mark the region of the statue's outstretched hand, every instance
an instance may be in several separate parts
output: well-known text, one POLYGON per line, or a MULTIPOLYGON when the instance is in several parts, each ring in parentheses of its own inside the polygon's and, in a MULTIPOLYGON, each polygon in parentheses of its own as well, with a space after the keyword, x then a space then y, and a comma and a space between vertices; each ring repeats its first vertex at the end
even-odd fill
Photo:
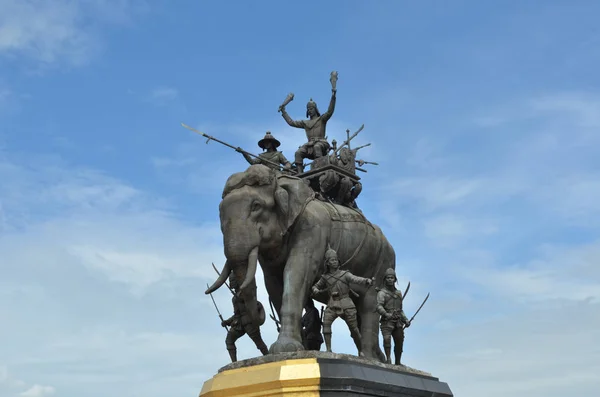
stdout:
POLYGON ((408 320, 405 324, 405 328, 409 328, 411 324, 410 320, 409 322, 408 320))
POLYGON ((244 152, 243 151, 243 149, 239 147, 238 146, 235 150, 240 153, 244 152))
POLYGON ((222 328, 223 327, 229 326, 228 325, 227 321, 222 321, 221 324, 222 328))

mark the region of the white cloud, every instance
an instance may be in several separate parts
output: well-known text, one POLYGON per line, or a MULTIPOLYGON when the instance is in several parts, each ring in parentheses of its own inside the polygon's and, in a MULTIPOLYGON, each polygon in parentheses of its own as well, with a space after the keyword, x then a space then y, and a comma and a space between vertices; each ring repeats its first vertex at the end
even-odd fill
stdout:
POLYGON ((136 1, 108 0, 91 0, 79 2, 75 2, 64 0, 55 0, 51 2, 40 0, 0 0, 0 53, 8 56, 23 55, 43 64, 65 63, 71 65, 79 65, 84 63, 99 50, 101 44, 95 28, 95 23, 126 23, 131 12, 139 12, 141 3, 136 1))
POLYGON ((159 102, 171 101, 177 98, 179 94, 177 89, 170 87, 161 87, 153 90, 150 96, 152 100, 159 102))
POLYGON ((55 390, 53 387, 49 386, 44 386, 38 385, 36 384, 27 390, 19 394, 22 397, 41 397, 53 395, 55 394, 55 390))

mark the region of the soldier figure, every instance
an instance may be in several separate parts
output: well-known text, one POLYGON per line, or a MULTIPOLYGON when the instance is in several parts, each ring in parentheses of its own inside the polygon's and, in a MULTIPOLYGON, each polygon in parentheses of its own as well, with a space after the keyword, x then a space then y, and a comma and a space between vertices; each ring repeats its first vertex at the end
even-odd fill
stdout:
POLYGON ((327 154, 330 148, 329 144, 325 138, 326 134, 326 122, 330 119, 334 112, 336 100, 336 88, 332 86, 332 95, 328 109, 325 113, 321 115, 316 104, 311 98, 307 105, 306 116, 309 120, 300 120, 296 121, 291 119, 285 109, 285 104, 280 107, 282 115, 288 125, 292 127, 305 129, 308 142, 303 145, 296 151, 294 160, 298 173, 304 172, 303 163, 303 158, 313 159, 321 157, 327 154))
POLYGON ((280 142, 272 136, 271 132, 267 131, 265 137, 258 142, 258 146, 264 150, 264 153, 259 154, 258 159, 250 157, 247 153, 243 152, 241 148, 235 149, 242 154, 248 163, 252 165, 257 164, 263 164, 271 168, 277 168, 272 163, 284 165, 284 170, 291 170, 291 164, 282 153, 276 150, 280 145, 280 142), (268 160, 266 161, 261 161, 261 159, 268 160))
MULTIPOLYGON (((251 338, 263 355, 268 355, 268 349, 265 343, 262 339, 259 327, 255 325, 246 310, 246 306, 244 300, 237 295, 239 291, 239 285, 233 272, 229 275, 229 282, 232 289, 236 293, 232 299, 234 309, 234 313, 232 317, 221 322, 222 327, 231 326, 226 338, 226 345, 232 362, 237 362, 237 350, 235 345, 235 341, 246 334, 251 338)), ((264 310, 259 301, 259 313, 264 316, 264 310)), ((263 316, 260 323, 264 323, 264 317, 263 316)))
POLYGON ((314 350, 319 351, 322 343, 323 343, 323 338, 321 332, 322 322, 318 310, 316 309, 312 298, 308 298, 305 308, 305 313, 301 320, 302 330, 302 341, 303 345, 306 350, 314 350))
POLYGON ((329 300, 324 314, 323 323, 323 333, 327 350, 331 353, 331 327, 336 318, 341 317, 347 324, 360 356, 362 356, 361 335, 358 326, 357 315, 357 311, 353 301, 349 296, 350 292, 356 293, 350 289, 350 283, 371 285, 374 280, 355 276, 348 271, 339 269, 339 263, 336 251, 330 248, 325 252, 325 262, 328 267, 329 271, 322 276, 312 289, 313 294, 316 295, 324 291, 329 292, 329 300))
POLYGON ((404 336, 404 329, 410 327, 410 322, 403 310, 403 300, 402 293, 395 288, 395 284, 397 280, 395 272, 393 268, 388 268, 385 273, 384 280, 384 287, 380 289, 377 295, 377 312, 381 315, 380 324, 381 331, 384 339, 384 348, 386 356, 386 362, 391 365, 391 339, 394 339, 394 345, 395 364, 400 365, 401 358, 403 350, 404 336))

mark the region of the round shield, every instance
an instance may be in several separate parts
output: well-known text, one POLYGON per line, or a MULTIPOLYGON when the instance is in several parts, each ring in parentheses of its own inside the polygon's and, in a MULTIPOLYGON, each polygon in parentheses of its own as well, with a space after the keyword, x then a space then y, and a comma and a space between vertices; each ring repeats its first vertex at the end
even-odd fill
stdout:
POLYGON ((265 323, 266 317, 265 311, 263 306, 260 301, 257 301, 258 307, 259 321, 259 325, 261 326, 265 323))

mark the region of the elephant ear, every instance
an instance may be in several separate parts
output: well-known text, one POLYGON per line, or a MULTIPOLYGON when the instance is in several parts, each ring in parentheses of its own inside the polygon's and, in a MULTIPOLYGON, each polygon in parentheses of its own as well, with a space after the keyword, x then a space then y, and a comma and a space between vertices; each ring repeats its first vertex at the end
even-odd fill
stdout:
POLYGON ((302 180, 296 177, 281 175, 277 181, 277 187, 275 191, 274 198, 280 214, 281 225, 285 234, 294 224, 297 219, 303 211, 307 203, 315 197, 314 191, 302 180))

